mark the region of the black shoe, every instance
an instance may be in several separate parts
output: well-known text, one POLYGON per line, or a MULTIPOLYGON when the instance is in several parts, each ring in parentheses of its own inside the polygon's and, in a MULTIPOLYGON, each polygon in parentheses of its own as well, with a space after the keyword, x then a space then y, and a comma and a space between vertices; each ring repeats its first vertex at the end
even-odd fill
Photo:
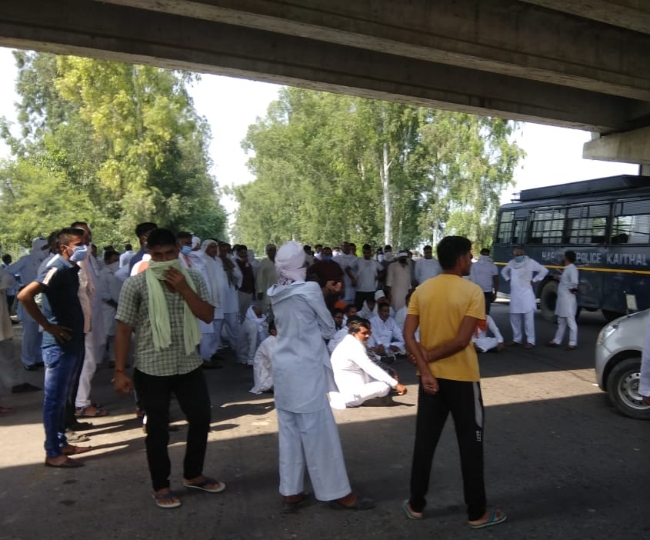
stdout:
POLYGON ((35 386, 28 383, 22 383, 22 384, 12 387, 11 392, 13 394, 32 392, 38 391, 42 390, 40 388, 35 386))

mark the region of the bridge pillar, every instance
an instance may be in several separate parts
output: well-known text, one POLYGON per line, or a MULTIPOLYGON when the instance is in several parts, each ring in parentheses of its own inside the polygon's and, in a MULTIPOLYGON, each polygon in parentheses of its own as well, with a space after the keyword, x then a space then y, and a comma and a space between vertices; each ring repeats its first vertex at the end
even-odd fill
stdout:
POLYGON ((646 173, 650 172, 650 127, 645 127, 631 131, 599 136, 585 143, 583 149, 583 158, 606 161, 610 161, 639 164, 645 167, 646 173))

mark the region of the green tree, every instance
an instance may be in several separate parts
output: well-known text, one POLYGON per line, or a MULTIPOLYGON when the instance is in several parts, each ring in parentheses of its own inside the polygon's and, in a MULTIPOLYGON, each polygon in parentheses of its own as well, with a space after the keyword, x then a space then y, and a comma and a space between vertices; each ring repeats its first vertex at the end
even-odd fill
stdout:
MULTIPOLYGON (((19 137, 13 137, 7 123, 3 122, 2 134, 12 149, 14 158, 1 168, 2 188, 0 206, 12 223, 24 220, 23 207, 10 197, 12 193, 38 192, 44 203, 59 199, 63 183, 76 219, 86 219, 92 223, 99 243, 119 243, 132 239, 135 225, 142 221, 155 221, 161 226, 177 229, 187 229, 203 236, 223 234, 226 218, 219 201, 219 190, 209 173, 210 163, 207 151, 210 133, 206 120, 196 113, 186 88, 195 78, 186 73, 91 59, 33 53, 17 52, 16 57, 19 72, 17 90, 21 98, 18 117, 21 133, 19 137), (88 201, 87 205, 76 205, 74 201, 88 201), (18 177, 17 173, 24 170, 29 172, 18 177)), ((47 230, 68 224, 67 214, 54 204, 46 225, 47 230)), ((37 231, 27 226, 24 234, 33 236, 37 231)), ((10 228, 4 234, 16 236, 10 228)))
POLYGON ((462 234, 472 238, 479 247, 490 244, 499 196, 503 189, 512 183, 513 172, 523 153, 511 139, 517 124, 502 120, 304 90, 287 88, 282 90, 277 101, 270 105, 267 116, 250 127, 242 148, 251 154, 249 166, 256 178, 254 182, 234 189, 239 205, 234 233, 238 239, 259 249, 267 241, 279 242, 291 238, 305 242, 338 243, 347 238, 358 243, 391 243, 397 246, 414 247, 420 243, 439 239, 444 234, 462 234))

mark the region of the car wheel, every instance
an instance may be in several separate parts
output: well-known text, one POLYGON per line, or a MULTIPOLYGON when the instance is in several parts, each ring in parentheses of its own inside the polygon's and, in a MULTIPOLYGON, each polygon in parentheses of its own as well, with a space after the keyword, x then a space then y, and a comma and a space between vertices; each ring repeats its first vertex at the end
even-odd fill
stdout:
POLYGON ((639 393, 640 371, 641 359, 638 357, 633 357, 622 361, 615 365, 609 374, 607 381, 607 390, 610 401, 617 410, 624 415, 632 418, 650 420, 650 406, 644 404, 643 400, 639 393))
POLYGON ((625 315, 625 313, 621 313, 608 310, 602 310, 602 313, 606 321, 609 322, 613 321, 615 319, 625 315))
POLYGON ((549 280, 544 285, 540 295, 540 309, 542 317, 549 322, 557 322, 557 317, 555 311, 557 300, 557 296, 558 284, 553 280, 549 280))

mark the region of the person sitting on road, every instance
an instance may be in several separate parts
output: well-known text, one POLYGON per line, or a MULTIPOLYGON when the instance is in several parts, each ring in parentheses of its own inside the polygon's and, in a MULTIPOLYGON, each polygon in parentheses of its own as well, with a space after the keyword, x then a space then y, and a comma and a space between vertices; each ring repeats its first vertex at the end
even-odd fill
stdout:
POLYGON ((277 341, 277 331, 274 323, 272 320, 268 326, 269 336, 260 343, 255 353, 253 364, 254 372, 254 386, 249 392, 255 394, 259 394, 272 391, 273 387, 272 368, 272 364, 271 360, 274 352, 277 341))
POLYGON ((480 320, 477 325, 474 333, 472 339, 476 351, 484 353, 489 351, 499 352, 503 350, 505 346, 503 337, 500 332, 498 327, 492 317, 487 315, 485 320, 480 320), (488 331, 490 331, 494 336, 488 336, 488 331))
POLYGON ((259 345, 266 339, 267 335, 265 326, 266 318, 261 309, 258 305, 250 305, 247 310, 244 321, 242 323, 239 332, 237 354, 239 362, 249 368, 253 368, 255 354, 259 345))
POLYGON ((350 323, 356 321, 363 320, 363 318, 356 315, 352 315, 347 321, 345 326, 337 331, 335 335, 329 340, 327 344, 330 355, 341 341, 348 335, 350 323))
POLYGON ((405 355, 403 334, 390 313, 390 307, 387 301, 381 300, 379 305, 378 314, 370 320, 373 329, 372 336, 370 340, 370 350, 387 363, 394 363, 396 355, 405 355))
POLYGON ((347 336, 341 341, 332 354, 331 361, 334 377, 339 391, 338 400, 331 400, 331 406, 335 408, 358 407, 368 400, 379 397, 387 396, 392 387, 396 390, 398 395, 406 394, 407 388, 372 361, 367 354, 365 345, 371 335, 371 323, 363 318, 350 323, 347 336))

